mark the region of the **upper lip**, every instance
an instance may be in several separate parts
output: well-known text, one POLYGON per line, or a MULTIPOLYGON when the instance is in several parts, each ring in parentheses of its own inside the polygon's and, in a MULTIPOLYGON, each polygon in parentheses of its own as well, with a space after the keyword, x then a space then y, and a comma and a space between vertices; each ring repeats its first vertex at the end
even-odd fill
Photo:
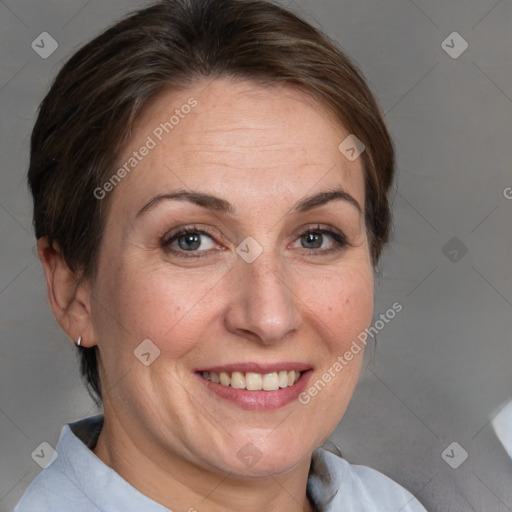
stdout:
POLYGON ((249 372, 264 374, 282 371, 292 371, 290 370, 305 371, 310 369, 313 367, 308 364, 297 362, 287 362, 267 363, 242 362, 238 363, 234 363, 209 367, 201 368, 195 371, 202 372, 213 372, 217 373, 224 372, 230 372, 239 371, 244 373, 249 372))

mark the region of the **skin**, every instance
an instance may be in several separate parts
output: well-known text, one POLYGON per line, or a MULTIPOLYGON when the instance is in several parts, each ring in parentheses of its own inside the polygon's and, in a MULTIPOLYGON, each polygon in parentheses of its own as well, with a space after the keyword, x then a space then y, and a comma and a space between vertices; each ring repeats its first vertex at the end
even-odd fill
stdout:
MULTIPOLYGON (((49 301, 59 323, 72 340, 82 336, 84 346, 100 346, 105 425, 93 453, 141 492, 172 510, 245 511, 312 510, 305 493, 312 452, 331 434, 343 416, 359 376, 363 350, 306 406, 296 401, 272 411, 247 411, 207 390, 194 373, 195 369, 238 362, 301 361, 315 368, 310 383, 317 381, 370 323, 373 311, 373 273, 363 215, 349 201, 337 199, 303 213, 292 212, 293 205, 304 197, 340 186, 364 209, 364 180, 361 158, 351 162, 338 151, 338 144, 350 134, 322 104, 289 86, 264 86, 237 80, 215 79, 195 84, 183 92, 165 92, 145 107, 119 165, 141 146, 156 127, 193 96, 198 104, 113 190, 100 251, 99 270, 94 280, 79 284, 64 262, 57 244, 52 248, 44 237, 38 246, 47 281, 49 301), (178 200, 161 201, 144 213, 136 215, 154 196, 180 188, 209 192, 230 202, 235 212, 231 215, 178 200), (163 247, 161 242, 184 226, 210 230, 212 237, 201 235, 200 258, 183 258, 163 247), (316 232, 318 227, 342 231, 350 244, 323 255, 319 251, 337 247, 328 233, 312 244, 303 233, 316 232), (149 339, 160 349, 160 357, 146 367, 132 353, 143 339, 149 339), (235 250, 248 235, 254 238, 264 251, 254 262, 246 263, 235 250), (261 452, 261 459, 250 468, 237 457, 238 449, 250 442, 261 452)), ((190 255, 174 240, 171 248, 190 255)))

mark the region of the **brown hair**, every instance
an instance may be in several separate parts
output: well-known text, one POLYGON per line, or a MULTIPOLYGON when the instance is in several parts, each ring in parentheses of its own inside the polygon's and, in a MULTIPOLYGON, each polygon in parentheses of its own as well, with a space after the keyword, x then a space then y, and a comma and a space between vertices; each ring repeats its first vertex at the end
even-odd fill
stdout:
MULTIPOLYGON (((328 107, 346 128, 363 142, 367 149, 361 155, 365 172, 366 220, 372 261, 375 266, 390 232, 390 214, 387 194, 394 174, 394 154, 393 145, 378 106, 360 71, 329 38, 291 12, 264 0, 165 0, 133 13, 104 32, 76 52, 62 68, 41 105, 32 135, 28 180, 34 202, 34 223, 36 239, 45 236, 59 244, 66 262, 79 279, 95 278, 108 198, 98 201, 93 192, 110 177, 117 158, 129 139, 136 119, 142 108, 159 93, 169 89, 182 89, 204 77, 232 77, 272 83, 288 83, 299 88, 328 107)), ((81 372, 92 398, 100 405, 102 397, 98 368, 97 346, 91 348, 79 347, 81 372)))

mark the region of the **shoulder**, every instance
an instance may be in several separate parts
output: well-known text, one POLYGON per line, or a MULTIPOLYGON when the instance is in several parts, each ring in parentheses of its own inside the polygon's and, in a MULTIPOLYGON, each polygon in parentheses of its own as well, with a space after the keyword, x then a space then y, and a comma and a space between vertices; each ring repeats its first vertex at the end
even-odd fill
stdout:
POLYGON ((101 512, 87 497, 72 487, 69 481, 58 477, 55 472, 48 469, 39 474, 28 487, 20 500, 12 512, 48 512, 74 510, 72 512, 101 512))
MULTIPOLYGON (((358 465, 351 465, 345 461, 350 468, 351 478, 362 488, 367 499, 377 506, 382 507, 383 503, 391 506, 396 504, 396 511, 407 512, 425 512, 424 508, 416 498, 408 491, 400 485, 382 473, 366 466, 358 465)), ((395 510, 394 508, 384 508, 384 510, 395 510)))
MULTIPOLYGON (((62 428, 59 440, 56 447, 54 460, 36 476, 26 489, 13 512, 42 512, 72 510, 76 512, 95 512, 100 510, 80 489, 75 480, 80 477, 78 468, 68 463, 71 456, 79 465, 83 459, 83 452, 88 448, 78 441, 72 431, 69 424, 65 424, 62 428)), ((87 420, 96 420, 98 416, 87 420)))
POLYGON ((308 489, 315 501, 320 504, 320 509, 327 512, 341 509, 349 511, 356 511, 375 512, 379 511, 394 512, 426 512, 424 508, 420 503, 411 493, 382 473, 366 466, 352 464, 335 454, 323 449, 318 449, 313 453, 312 468, 308 489))
POLYGON ((98 510, 87 498, 73 483, 66 475, 60 466, 57 459, 54 463, 38 474, 34 480, 30 483, 13 511, 14 512, 43 512, 71 510, 75 512, 90 512, 98 510))
POLYGON ((168 510, 136 489, 97 457, 92 450, 95 445, 103 424, 103 415, 97 415, 64 425, 56 449, 57 456, 50 465, 39 474, 28 487, 13 512, 98 512, 118 510, 125 512, 137 511, 152 512, 164 512, 168 510))

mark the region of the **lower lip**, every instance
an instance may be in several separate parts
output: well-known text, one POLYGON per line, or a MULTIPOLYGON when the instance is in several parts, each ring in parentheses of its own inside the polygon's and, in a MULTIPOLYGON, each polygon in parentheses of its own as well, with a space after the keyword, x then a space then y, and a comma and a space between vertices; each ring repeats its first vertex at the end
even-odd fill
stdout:
POLYGON ((260 411, 277 409, 285 406, 298 399, 299 395, 306 387, 313 370, 308 370, 301 373, 301 377, 291 386, 273 391, 250 391, 242 389, 238 389, 220 384, 214 383, 204 378, 200 373, 195 373, 205 387, 223 399, 231 401, 241 408, 247 410, 256 410, 260 411))

